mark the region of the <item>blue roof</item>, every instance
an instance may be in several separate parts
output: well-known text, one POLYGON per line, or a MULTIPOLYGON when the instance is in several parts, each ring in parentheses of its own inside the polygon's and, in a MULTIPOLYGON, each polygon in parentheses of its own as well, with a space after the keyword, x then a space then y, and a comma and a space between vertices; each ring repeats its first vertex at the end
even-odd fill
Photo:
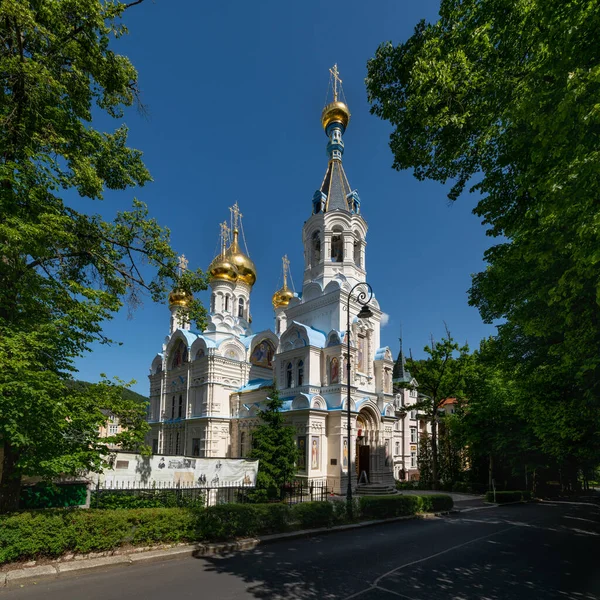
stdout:
POLYGON ((257 378, 248 381, 245 385, 240 387, 237 391, 240 392, 246 392, 256 390, 267 387, 273 386, 273 379, 265 379, 257 378))
POLYGON ((301 327, 305 329, 308 337, 309 344, 316 347, 323 348, 325 347, 327 335, 324 332, 316 329, 297 321, 292 321, 292 323, 301 327))
POLYGON ((374 360, 383 360, 385 357, 385 352, 390 348, 386 346, 387 347, 384 347, 380 348, 376 351, 374 360))
POLYGON ((196 332, 192 332, 191 330, 180 329, 177 329, 173 334, 171 337, 171 340, 175 334, 179 332, 180 333, 184 336, 187 342, 188 346, 191 346, 194 341, 199 337, 200 337, 200 334, 196 332))

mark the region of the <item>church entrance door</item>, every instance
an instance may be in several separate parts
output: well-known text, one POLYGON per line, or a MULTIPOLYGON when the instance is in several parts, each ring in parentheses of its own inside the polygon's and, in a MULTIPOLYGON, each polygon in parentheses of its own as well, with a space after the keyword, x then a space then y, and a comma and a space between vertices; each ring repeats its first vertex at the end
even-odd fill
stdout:
POLYGON ((369 482, 371 481, 370 476, 370 446, 366 445, 359 445, 358 448, 358 476, 360 481, 363 472, 365 472, 367 476, 369 482))

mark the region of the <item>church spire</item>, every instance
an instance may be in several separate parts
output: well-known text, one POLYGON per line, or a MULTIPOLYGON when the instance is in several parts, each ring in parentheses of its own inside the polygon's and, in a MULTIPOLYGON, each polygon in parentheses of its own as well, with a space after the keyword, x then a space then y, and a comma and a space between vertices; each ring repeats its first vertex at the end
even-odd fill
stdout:
POLYGON ((329 162, 327 170, 320 189, 316 191, 313 197, 313 214, 338 210, 343 210, 358 213, 360 202, 357 192, 352 191, 342 165, 342 158, 344 151, 343 135, 350 121, 350 112, 345 102, 340 99, 345 99, 337 64, 330 69, 330 79, 328 91, 332 90, 333 98, 331 102, 327 103, 322 112, 321 121, 323 127, 328 138, 327 151, 329 162))
POLYGON ((400 344, 399 352, 398 357, 394 365, 392 373, 392 377, 394 382, 408 382, 411 380, 411 376, 410 372, 406 368, 406 360, 403 351, 402 329, 401 327, 399 340, 400 344))

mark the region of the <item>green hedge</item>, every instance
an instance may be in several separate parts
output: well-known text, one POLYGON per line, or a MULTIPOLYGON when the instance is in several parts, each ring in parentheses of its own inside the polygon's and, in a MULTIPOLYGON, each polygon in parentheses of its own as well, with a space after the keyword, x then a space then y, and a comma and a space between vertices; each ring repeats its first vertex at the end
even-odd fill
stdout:
POLYGON ((125 544, 144 545, 166 542, 176 542, 194 539, 195 535, 197 517, 193 511, 178 509, 96 510, 49 509, 49 510, 18 513, 0 518, 0 563, 43 556, 58 556, 67 552, 85 553, 112 550, 125 544))
POLYGON ((116 491, 92 491, 90 503, 92 508, 105 509, 163 508, 204 508, 205 500, 203 496, 189 490, 155 489, 157 490, 139 491, 122 490, 116 491))
POLYGON ((377 519, 411 515, 415 514, 421 510, 422 503, 420 496, 412 495, 398 495, 396 496, 366 496, 360 497, 359 503, 361 516, 370 519, 377 519))
MULTIPOLYGON (((348 521, 345 502, 309 502, 289 506, 285 504, 223 504, 204 509, 177 508, 91 509, 53 509, 23 512, 0 516, 0 564, 21 559, 34 559, 40 556, 56 557, 69 552, 80 553, 110 551, 125 545, 146 545, 187 541, 217 541, 277 533, 293 530, 331 526, 348 521)), ((377 519, 411 515, 423 510, 428 511, 448 510, 453 505, 450 497, 442 495, 424 496, 389 496, 361 497, 353 505, 353 518, 377 519)))
MULTIPOLYGON (((531 492, 527 491, 520 491, 496 491, 495 498, 495 503, 503 503, 523 501, 529 501, 533 498, 531 492)), ((486 502, 494 502, 494 493, 489 490, 486 494, 486 502)))
POLYGON ((453 501, 452 497, 445 494, 434 494, 430 495, 426 495, 420 496, 421 500, 421 510, 424 512, 435 512, 448 511, 453 508, 453 501))

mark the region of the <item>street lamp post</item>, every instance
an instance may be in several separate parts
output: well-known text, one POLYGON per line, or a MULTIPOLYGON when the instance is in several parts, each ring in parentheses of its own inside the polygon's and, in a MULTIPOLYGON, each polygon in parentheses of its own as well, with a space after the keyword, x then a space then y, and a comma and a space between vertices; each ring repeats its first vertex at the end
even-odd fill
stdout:
POLYGON ((371 318, 373 314, 368 305, 373 296, 373 291, 369 283, 364 282, 360 282, 353 287, 348 294, 346 309, 347 315, 347 327, 346 331, 347 351, 346 382, 347 380, 347 429, 348 451, 348 462, 347 503, 347 508, 348 516, 352 518, 352 494, 351 471, 351 388, 350 376, 351 374, 350 351, 350 303, 352 298, 352 294, 357 288, 364 287, 359 292, 356 297, 357 302, 362 306, 357 316, 359 318, 371 318))

